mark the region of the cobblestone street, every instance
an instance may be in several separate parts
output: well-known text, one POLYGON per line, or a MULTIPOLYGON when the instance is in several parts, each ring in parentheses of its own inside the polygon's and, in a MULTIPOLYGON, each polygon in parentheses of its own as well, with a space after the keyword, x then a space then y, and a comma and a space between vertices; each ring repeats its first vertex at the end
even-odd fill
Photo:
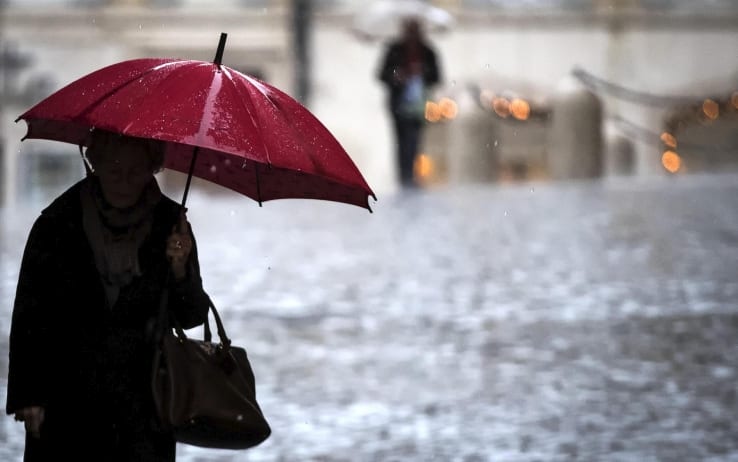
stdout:
MULTIPOLYGON (((256 375, 258 398, 274 432, 264 445, 242 453, 179 446, 179 462, 271 461, 420 461, 587 461, 738 461, 738 175, 710 176, 679 176, 649 180, 633 178, 576 183, 534 183, 443 188, 380 195, 374 213, 340 204, 299 200, 267 202, 262 209, 255 202, 231 193, 207 194, 196 188, 188 203, 189 217, 197 237, 204 281, 235 343, 248 349, 256 375)), ((7 369, 7 335, 22 249, 28 230, 42 204, 33 203, 16 210, 0 210, 0 387, 4 406, 7 369)), ((0 461, 21 461, 23 426, 6 417, 0 419, 0 461)))

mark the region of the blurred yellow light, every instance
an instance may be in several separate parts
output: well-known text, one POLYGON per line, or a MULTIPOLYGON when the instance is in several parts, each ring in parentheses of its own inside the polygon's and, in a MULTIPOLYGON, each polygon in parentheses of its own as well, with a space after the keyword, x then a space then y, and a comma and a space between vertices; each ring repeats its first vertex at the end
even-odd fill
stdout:
POLYGON ((702 109, 705 116, 712 120, 718 119, 719 113, 719 107, 718 103, 710 99, 707 99, 703 102, 702 109))
POLYGON ((422 179, 429 178, 433 176, 435 172, 435 164, 432 158, 426 154, 419 154, 416 158, 414 164, 414 172, 416 177, 422 179))
POLYGON ((453 119, 457 116, 458 112, 458 107, 455 101, 449 98, 444 97, 439 100, 438 104, 441 111, 441 115, 445 118, 449 119, 453 119))
POLYGON ((663 132, 660 137, 661 141, 667 146, 674 149, 677 148, 677 141, 675 137, 670 133, 666 132, 663 132))
POLYGON ((510 104, 508 100, 504 98, 493 98, 493 108, 495 112, 499 116, 505 118, 510 115, 510 104))
POLYGON ((442 113, 440 106, 436 103, 431 101, 427 101, 425 108, 425 118, 430 122, 437 122, 441 119, 442 113))
POLYGON ((731 102, 734 108, 738 109, 738 90, 731 95, 731 102))
POLYGON ((517 98, 511 102, 510 106, 510 110, 512 114, 516 119, 521 120, 527 120, 530 114, 530 107, 528 103, 524 100, 517 98))
POLYGON ((661 161, 664 168, 671 173, 676 173, 681 167, 681 158, 676 152, 668 150, 663 153, 661 161))

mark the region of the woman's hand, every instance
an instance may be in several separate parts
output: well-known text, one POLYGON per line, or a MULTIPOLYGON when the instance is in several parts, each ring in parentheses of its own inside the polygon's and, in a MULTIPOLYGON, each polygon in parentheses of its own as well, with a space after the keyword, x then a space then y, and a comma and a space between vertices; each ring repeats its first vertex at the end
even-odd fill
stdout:
POLYGON ((15 412, 15 420, 24 422, 26 431, 31 434, 34 438, 40 438, 40 428, 45 418, 45 411, 43 407, 37 406, 30 406, 32 407, 23 408, 15 412))
POLYGON ((173 228, 171 233, 167 240, 166 256, 170 259, 172 271, 176 280, 184 279, 186 275, 186 265, 191 252, 193 243, 189 231, 189 224, 186 219, 184 211, 180 216, 179 224, 173 228))

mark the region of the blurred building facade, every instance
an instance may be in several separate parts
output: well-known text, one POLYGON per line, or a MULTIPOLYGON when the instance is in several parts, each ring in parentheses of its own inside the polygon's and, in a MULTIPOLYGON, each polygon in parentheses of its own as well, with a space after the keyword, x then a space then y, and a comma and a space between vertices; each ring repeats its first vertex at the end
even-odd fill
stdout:
MULTIPOLYGON (((646 176, 738 168, 738 57, 733 49, 738 40, 738 5, 731 1, 712 0, 695 9, 694 2, 674 0, 440 0, 433 2, 456 15, 455 29, 430 37, 440 55, 445 80, 427 106, 428 130, 418 172, 427 182, 487 182, 523 179, 562 179, 622 175, 646 176)), ((2 36, 0 84, 0 168, 3 202, 10 203, 41 186, 58 189, 83 173, 75 147, 37 140, 20 142, 26 127, 13 121, 20 113, 64 84, 98 68, 125 59, 148 56, 212 60, 220 31, 230 34, 223 63, 305 98, 306 104, 340 140, 376 191, 391 190, 395 184, 392 138, 384 104, 385 94, 376 77, 383 44, 361 40, 351 32, 351 20, 368 2, 342 0, 5 0, 2 9, 2 36)))

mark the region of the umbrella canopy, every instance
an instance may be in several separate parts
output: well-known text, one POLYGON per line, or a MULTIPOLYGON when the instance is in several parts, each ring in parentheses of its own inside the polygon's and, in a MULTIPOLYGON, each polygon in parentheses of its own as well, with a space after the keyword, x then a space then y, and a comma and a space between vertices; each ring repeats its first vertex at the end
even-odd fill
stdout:
POLYGON ((353 32, 361 38, 370 39, 386 39, 400 35, 402 22, 407 19, 416 19, 426 31, 435 32, 448 30, 455 24, 455 19, 448 11, 434 6, 422 0, 379 0, 371 3, 366 7, 355 12, 352 25, 353 32))
POLYGON ((42 101, 19 117, 28 123, 27 138, 54 140, 87 146, 90 130, 101 129, 129 136, 167 141, 164 167, 196 176, 239 192, 259 201, 286 198, 322 199, 355 205, 369 209, 368 197, 374 194, 342 146, 317 118, 298 102, 273 86, 220 64, 225 42, 224 33, 214 62, 152 58, 128 60, 100 69, 73 82, 42 101))

